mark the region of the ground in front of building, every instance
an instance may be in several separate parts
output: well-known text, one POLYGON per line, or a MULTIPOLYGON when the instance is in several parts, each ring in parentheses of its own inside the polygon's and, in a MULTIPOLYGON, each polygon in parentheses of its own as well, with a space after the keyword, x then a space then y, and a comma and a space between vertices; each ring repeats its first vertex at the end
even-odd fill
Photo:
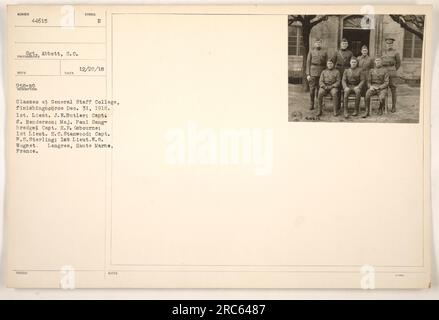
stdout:
POLYGON ((420 92, 420 88, 410 86, 406 84, 398 84, 397 91, 398 96, 395 114, 390 112, 391 104, 391 95, 389 90, 389 113, 378 116, 378 103, 372 103, 371 117, 365 118, 360 117, 365 111, 364 97, 361 98, 360 107, 360 115, 355 117, 351 115, 354 111, 354 102, 350 103, 349 110, 350 115, 346 120, 343 116, 342 111, 336 118, 333 115, 332 103, 328 103, 328 105, 324 107, 322 116, 317 117, 317 100, 314 110, 310 110, 310 101, 309 92, 305 92, 302 84, 289 84, 289 96, 288 121, 313 121, 336 122, 360 122, 405 123, 415 123, 419 122, 420 92))

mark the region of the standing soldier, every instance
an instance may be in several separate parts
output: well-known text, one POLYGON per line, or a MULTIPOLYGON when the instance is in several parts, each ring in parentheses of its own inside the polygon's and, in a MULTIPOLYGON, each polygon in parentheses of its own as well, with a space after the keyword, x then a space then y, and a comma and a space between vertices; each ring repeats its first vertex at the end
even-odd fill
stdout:
POLYGON ((383 54, 383 66, 386 67, 390 77, 389 84, 392 96, 392 107, 391 112, 396 112, 396 102, 397 98, 396 87, 396 82, 395 84, 397 70, 400 68, 401 63, 401 59, 399 54, 393 47, 393 42, 396 40, 392 38, 386 38, 385 40, 387 47, 383 54))
POLYGON ((375 57, 375 68, 371 69, 368 76, 367 86, 368 88, 365 98, 366 102, 366 112, 363 116, 364 119, 370 115, 370 100, 373 95, 378 95, 380 103, 379 112, 380 116, 383 112, 383 110, 387 93, 387 89, 389 85, 389 75, 386 69, 382 65, 382 59, 379 57, 375 57))
POLYGON ((327 55, 327 51, 322 49, 321 44, 322 44, 320 39, 316 39, 314 43, 314 47, 309 52, 307 57, 306 70, 306 78, 309 83, 310 93, 310 109, 313 110, 314 106, 315 97, 318 93, 319 84, 319 80, 321 73, 325 68, 328 57, 327 55))
MULTIPOLYGON (((358 63, 358 67, 359 67, 363 70, 364 79, 367 79, 368 77, 369 70, 373 68, 374 66, 374 62, 373 58, 369 56, 368 51, 368 47, 364 44, 361 49, 361 55, 357 57, 358 63)), ((367 90, 367 86, 363 85, 362 91, 361 95, 364 97, 367 90)))
POLYGON ((351 93, 355 93, 355 110, 352 116, 357 116, 359 112, 359 105, 361 97, 361 90, 365 82, 365 79, 363 71, 359 66, 358 68, 358 62, 356 58, 352 56, 350 63, 350 68, 345 70, 342 79, 342 83, 344 95, 344 104, 343 102, 344 110, 344 117, 348 119, 348 98, 351 93))
MULTIPOLYGON (((333 61, 337 70, 338 70, 341 76, 343 75, 345 69, 349 68, 350 66, 350 59, 352 58, 353 54, 348 48, 348 40, 344 37, 341 41, 340 45, 340 49, 336 52, 333 58, 333 61)), ((340 106, 341 100, 339 97, 337 108, 340 109, 340 106)), ((341 94, 341 92, 338 93, 341 94)))
POLYGON ((340 79, 340 74, 338 70, 334 68, 334 64, 332 60, 328 58, 327 63, 327 69, 323 70, 319 80, 319 84, 320 88, 318 94, 318 116, 322 116, 322 109, 323 97, 328 94, 332 95, 334 110, 334 116, 338 116, 337 108, 339 95, 340 79))
MULTIPOLYGON (((361 48, 361 55, 357 57, 358 65, 364 72, 367 72, 374 67, 374 62, 373 58, 369 56, 368 47, 365 45, 364 44, 361 48)), ((364 75, 367 77, 367 74, 364 75)))

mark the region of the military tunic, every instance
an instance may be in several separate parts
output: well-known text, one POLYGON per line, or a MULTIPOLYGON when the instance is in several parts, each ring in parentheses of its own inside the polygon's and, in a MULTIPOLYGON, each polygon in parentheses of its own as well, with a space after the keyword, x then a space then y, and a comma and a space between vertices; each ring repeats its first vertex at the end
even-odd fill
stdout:
POLYGON ((342 81, 343 89, 347 87, 352 88, 357 87, 355 86, 362 87, 363 85, 365 80, 362 69, 358 67, 357 67, 353 69, 352 68, 346 69, 343 75, 342 81))
POLYGON ((346 49, 345 50, 339 49, 335 54, 333 58, 333 60, 335 67, 339 70, 342 75, 345 69, 350 67, 350 61, 353 55, 353 54, 350 50, 346 49))
POLYGON ((391 48, 384 52, 382 58, 383 66, 386 67, 390 76, 393 72, 396 76, 396 71, 400 68, 401 64, 401 59, 399 54, 395 49, 391 48))
POLYGON ((339 95, 339 89, 341 80, 339 71, 336 69, 326 69, 321 72, 319 83, 320 89, 318 95, 318 107, 319 109, 318 114, 321 115, 322 113, 322 109, 323 97, 328 94, 332 96, 334 107, 334 115, 337 115, 338 100, 339 98, 338 93, 339 95))
POLYGON ((330 69, 326 69, 322 71, 319 82, 320 86, 320 88, 327 90, 334 88, 338 89, 340 85, 340 74, 338 70, 334 69, 328 70, 330 69))
MULTIPOLYGON (((374 67, 374 62, 373 58, 368 55, 365 56, 361 55, 357 57, 358 65, 363 71, 367 72, 374 67)), ((367 74, 364 75, 367 77, 367 74)))
POLYGON ((309 51, 307 59, 306 69, 306 73, 307 75, 319 77, 321 73, 326 67, 326 63, 328 59, 327 51, 322 49, 321 49, 314 48, 309 51))
POLYGON ((378 86, 378 89, 381 90, 387 89, 387 88, 389 84, 389 74, 386 69, 387 68, 381 67, 379 68, 375 68, 370 70, 368 78, 368 86, 369 88, 374 85, 374 86, 378 86))

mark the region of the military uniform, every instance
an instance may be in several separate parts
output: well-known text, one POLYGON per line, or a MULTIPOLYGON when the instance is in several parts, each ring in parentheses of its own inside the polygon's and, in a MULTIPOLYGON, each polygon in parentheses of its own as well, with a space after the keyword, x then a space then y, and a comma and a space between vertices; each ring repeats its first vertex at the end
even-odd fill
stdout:
MULTIPOLYGON (((368 78, 368 74, 370 69, 374 68, 374 59, 368 55, 365 56, 361 55, 357 57, 358 65, 362 70, 363 71, 364 79, 366 79, 368 78)), ((361 95, 364 96, 367 90, 367 85, 363 85, 361 95)))
POLYGON ((354 115, 358 115, 359 111, 359 107, 361 96, 361 90, 365 83, 365 79, 363 70, 359 66, 354 68, 350 68, 345 70, 342 78, 342 84, 344 95, 344 115, 347 116, 348 114, 348 98, 351 93, 355 93, 355 110, 354 115))
POLYGON ((365 117, 369 116, 370 112, 370 100, 373 95, 378 95, 380 102, 380 115, 382 112, 384 107, 387 91, 389 84, 389 75, 385 67, 381 67, 379 68, 375 68, 370 70, 368 77, 368 88, 365 99, 366 101, 366 114, 363 116, 365 117), (372 88, 372 86, 377 86, 377 89, 372 88))
POLYGON ((318 115, 322 115, 322 109, 323 97, 327 94, 331 94, 334 104, 334 115, 337 116, 337 111, 339 91, 340 83, 341 80, 339 71, 336 69, 326 69, 322 71, 320 76, 319 83, 320 88, 318 94, 318 115))
POLYGON ((310 93, 310 109, 314 109, 314 103, 316 94, 318 94, 319 83, 319 79, 322 71, 325 69, 327 60, 328 58, 326 50, 314 48, 309 51, 307 58, 306 69, 306 75, 310 77, 309 83, 310 93))
POLYGON ((383 59, 383 65, 387 70, 389 74, 389 87, 391 91, 392 97, 392 112, 395 112, 396 108, 396 103, 397 97, 395 79, 397 75, 397 71, 401 65, 401 61, 399 53, 395 49, 391 48, 387 50, 383 53, 382 61, 383 59))
POLYGON ((348 50, 349 49, 342 50, 344 49, 339 49, 335 54, 333 58, 333 61, 336 69, 341 70, 343 70, 350 67, 350 61, 353 55, 352 51, 348 50))
MULTIPOLYGON (((353 55, 352 51, 351 51, 347 49, 339 49, 335 54, 332 59, 334 63, 335 68, 339 71, 340 75, 342 76, 345 70, 346 69, 350 68, 350 61, 353 55)), ((341 99, 337 102, 339 102, 338 108, 340 108, 340 105, 341 99)))
MULTIPOLYGON (((358 65, 358 67, 362 69, 363 71, 367 72, 374 67, 374 62, 373 58, 368 55, 365 56, 361 55, 357 57, 358 65)), ((367 74, 364 75, 367 77, 367 74)))

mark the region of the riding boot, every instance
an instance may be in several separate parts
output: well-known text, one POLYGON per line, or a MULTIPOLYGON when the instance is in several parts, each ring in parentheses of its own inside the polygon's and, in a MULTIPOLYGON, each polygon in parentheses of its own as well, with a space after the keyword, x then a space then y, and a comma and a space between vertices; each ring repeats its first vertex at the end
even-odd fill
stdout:
POLYGON ((321 116, 322 115, 323 103, 323 97, 318 97, 318 101, 317 106, 318 104, 318 109, 317 116, 321 116))
POLYGON ((396 93, 396 89, 392 91, 392 106, 391 111, 392 113, 396 112, 396 101, 397 97, 396 93))
POLYGON ((345 118, 348 118, 348 97, 346 96, 344 96, 343 105, 343 113, 345 118))
POLYGON ((353 116, 357 116, 359 113, 359 108, 361 96, 360 94, 357 98, 356 96, 355 105, 355 112, 354 110, 353 116))
POLYGON ((315 97, 315 90, 311 90, 310 93, 310 108, 308 109, 312 110, 314 109, 315 97))
POLYGON ((365 109, 366 107, 365 114, 361 117, 364 118, 369 117, 370 113, 370 99, 366 99, 366 104, 365 109))

